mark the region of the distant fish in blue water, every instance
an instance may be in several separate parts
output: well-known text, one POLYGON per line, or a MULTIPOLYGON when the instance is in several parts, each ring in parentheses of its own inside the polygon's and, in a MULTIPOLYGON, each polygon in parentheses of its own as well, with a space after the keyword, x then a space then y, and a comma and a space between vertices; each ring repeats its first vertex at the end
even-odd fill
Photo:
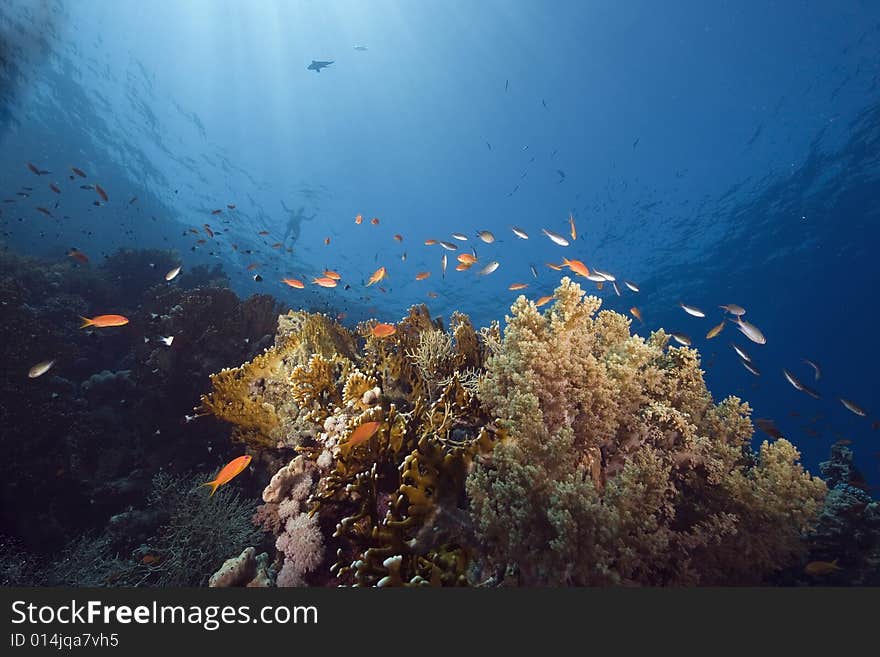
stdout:
POLYGON ((864 417, 867 415, 866 411, 850 400, 840 397, 839 400, 846 408, 855 414, 864 417))
POLYGON ((814 371, 814 376, 815 380, 819 380, 821 376, 821 370, 818 364, 808 359, 804 358, 802 361, 812 367, 814 371))
POLYGON ((352 48, 357 51, 366 51, 368 50, 367 46, 363 45, 356 45, 352 48))
POLYGON ((307 68, 307 70, 313 70, 317 73, 319 73, 321 69, 329 66, 335 62, 333 61, 320 61, 312 60, 311 64, 307 68))

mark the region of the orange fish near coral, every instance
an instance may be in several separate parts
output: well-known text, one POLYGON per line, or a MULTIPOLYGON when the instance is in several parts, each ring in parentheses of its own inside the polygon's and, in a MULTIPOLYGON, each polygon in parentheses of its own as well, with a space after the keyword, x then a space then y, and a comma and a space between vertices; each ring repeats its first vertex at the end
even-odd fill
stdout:
POLYGON ((630 308, 629 312, 637 319, 641 322, 644 323, 640 310, 636 307, 635 306, 631 308, 630 308))
POLYGON ((350 447, 353 447, 371 438, 377 431, 381 425, 381 422, 373 421, 359 425, 352 433, 349 439, 345 444, 350 447))
POLYGON ((396 329, 394 325, 385 323, 380 323, 372 328, 371 332, 374 337, 381 338, 390 337, 396 333, 396 329))
POLYGON ((301 289, 305 288, 303 282, 297 279, 289 278, 283 278, 282 282, 293 288, 301 289))
POLYGON ((572 213, 570 212, 569 219, 571 240, 577 240, 577 235, 574 218, 572 213))
POLYGON ((541 297, 535 302, 537 308, 543 305, 544 305, 550 301, 553 297, 552 295, 549 295, 541 297))
POLYGON ((386 274, 386 270, 384 266, 377 269, 371 276, 365 286, 369 286, 380 281, 385 278, 386 274))
POLYGON ((804 569, 805 573, 811 576, 824 576, 843 569, 838 564, 838 559, 831 562, 823 561, 813 561, 807 564, 804 569))
POLYGON ((82 264, 89 264, 89 260, 88 256, 84 253, 75 248, 71 248, 67 255, 72 258, 76 260, 82 264))
POLYGON ((243 471, 250 463, 252 458, 249 454, 235 458, 223 467, 215 479, 209 482, 205 482, 202 486, 212 486, 211 496, 215 493, 218 487, 227 483, 243 471))
POLYGON ((566 258, 563 258, 563 264, 569 267, 571 271, 572 271, 579 275, 586 277, 590 275, 590 271, 587 267, 582 261, 574 259, 575 260, 570 260, 566 258))
POLYGON ((473 254, 467 253, 462 253, 457 256, 457 260, 461 263, 470 266, 477 262, 477 258, 473 254))
POLYGON ((85 328, 90 326, 94 326, 99 328, 123 326, 129 323, 129 319, 121 315, 110 314, 106 315, 100 315, 93 318, 80 317, 84 322, 80 328, 85 328))
POLYGON ((521 290, 527 288, 529 284, 521 283, 514 283, 510 285, 508 289, 511 291, 521 290))

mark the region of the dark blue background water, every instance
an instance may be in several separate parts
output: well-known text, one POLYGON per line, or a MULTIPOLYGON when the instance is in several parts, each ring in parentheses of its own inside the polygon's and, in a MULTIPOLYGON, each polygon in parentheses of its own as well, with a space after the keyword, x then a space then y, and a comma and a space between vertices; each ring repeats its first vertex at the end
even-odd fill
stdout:
POLYGON ((124 245, 178 249, 186 266, 221 261, 239 293, 270 292, 292 306, 347 312, 349 322, 371 316, 394 322, 413 303, 428 302, 435 315, 463 309, 480 325, 502 317, 515 296, 508 284, 527 282, 531 299, 551 292, 560 276, 543 265, 568 256, 640 284, 641 293, 597 291, 614 310, 640 307, 648 330, 662 326, 691 335, 704 356, 708 384, 717 398, 734 393, 750 401, 757 417, 771 417, 800 448, 813 471, 836 439, 852 439, 858 462, 873 484, 880 482, 880 432, 872 430, 880 405, 875 379, 880 363, 875 345, 880 138, 880 4, 868 2, 424 2, 76 2, 7 0, 0 9, 3 52, 0 106, 0 195, 10 199, 22 184, 35 187, 34 197, 2 206, 3 241, 11 250, 61 259, 72 245, 97 258, 124 245), (440 248, 421 245, 426 238, 450 240, 451 231, 467 232, 482 262, 501 262, 491 276, 451 271, 440 277, 440 248), (740 303, 769 339, 766 346, 751 345, 730 325, 711 343, 701 338, 720 318, 718 303, 740 303), (284 275, 310 280, 327 266, 338 270, 351 288, 290 290, 278 281, 284 275), (282 239, 289 216, 285 207, 309 217, 289 253, 270 246, 282 239), (569 211, 575 215, 580 239, 566 250, 539 235, 542 227, 566 234, 569 211), (739 364, 728 344, 732 338, 747 349, 763 374, 756 379, 739 364), (789 386, 781 375, 784 366, 823 394, 818 402, 789 386), (201 246, 187 230, 207 224, 223 231, 201 246), (384 292, 362 283, 381 264, 389 269, 384 292), (97 181, 110 193, 110 203, 95 208, 96 194, 77 185, 97 181), (842 394, 867 409, 869 418, 855 417, 836 400, 842 394), (691 318, 676 305, 680 300, 711 311, 708 319, 691 318), (476 229, 491 229, 499 240, 491 246, 474 240, 476 229), (801 359, 810 357, 824 368, 818 383, 801 359), (305 69, 312 59, 336 61, 319 74, 305 69), (89 172, 88 181, 66 179, 71 164, 89 172), (37 178, 24 166, 27 160, 54 173, 37 178), (515 224, 528 230, 532 238, 521 242, 508 229, 515 224), (54 220, 34 210, 58 202, 54 220), (49 177, 64 189, 58 197, 46 187, 49 177), (260 262, 261 283, 245 268, 260 262), (433 271, 428 281, 413 280, 423 270, 433 271))

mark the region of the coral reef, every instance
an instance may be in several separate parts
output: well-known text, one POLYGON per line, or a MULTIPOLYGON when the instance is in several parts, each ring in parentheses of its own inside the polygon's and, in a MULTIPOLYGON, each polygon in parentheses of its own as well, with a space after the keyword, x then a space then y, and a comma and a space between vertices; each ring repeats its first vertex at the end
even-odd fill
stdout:
POLYGON ((359 586, 501 584, 649 585, 758 584, 806 555, 802 533, 811 527, 826 495, 825 483, 802 470, 797 450, 783 438, 751 450, 750 406, 733 396, 715 404, 705 385, 696 350, 668 346, 668 336, 660 330, 647 339, 631 334, 627 317, 599 309, 600 301, 566 278, 555 292, 555 305, 543 313, 522 296, 513 305, 503 336, 498 323, 477 332, 465 316, 455 312, 447 329, 421 306, 414 306, 389 337, 375 337, 369 321, 350 331, 323 316, 299 312, 281 316, 275 344, 247 364, 212 376, 213 391, 203 398, 203 409, 235 424, 235 436, 263 454, 294 447, 299 455, 280 466, 266 488, 253 521, 275 536, 279 585, 349 584, 359 586))
POLYGON ((60 261, 21 257, 0 251, 0 285, 4 321, 0 323, 0 354, 4 363, 0 377, 0 420, 7 429, 0 438, 8 468, 0 490, 0 524, 6 534, 26 551, 50 558, 71 538, 102 527, 111 534, 124 526, 142 539, 156 529, 156 515, 126 512, 127 507, 141 505, 150 490, 152 476, 161 468, 208 470, 233 453, 226 426, 209 418, 192 419, 193 408, 209 385, 209 374, 252 357, 272 340, 278 312, 275 300, 262 294, 243 301, 227 288, 186 289, 183 273, 171 283, 164 281, 165 263, 178 261, 165 252, 124 251, 110 256, 105 264, 80 265, 68 257, 60 261), (130 317, 130 325, 116 329, 81 330, 78 315, 116 312, 130 317), (50 358, 55 361, 53 368, 36 380, 26 377, 30 366, 50 358), (161 342, 161 336, 175 336, 171 347, 161 342))
POLYGON ((880 586, 880 503, 870 496, 863 476, 853 464, 853 452, 845 446, 837 444, 831 447, 831 459, 820 464, 820 470, 830 489, 815 525, 806 535, 806 541, 809 547, 809 556, 805 561, 837 561, 841 569, 827 575, 810 579, 801 570, 798 581, 821 585, 880 586))
POLYGON ((226 560, 221 568, 211 576, 208 583, 208 587, 249 587, 266 588, 272 584, 267 552, 256 555, 256 548, 248 546, 239 556, 226 560))
POLYGON ((203 408, 236 425, 234 435, 255 449, 295 447, 301 454, 279 469, 266 488, 255 521, 275 535, 280 564, 278 585, 326 584, 328 570, 342 584, 371 585, 395 583, 465 584, 471 545, 467 538, 464 481, 475 454, 487 452, 504 435, 482 411, 474 393, 488 349, 465 316, 454 314, 448 332, 419 305, 397 324, 394 335, 382 339, 372 335, 373 322, 362 323, 352 332, 322 315, 294 312, 280 317, 275 344, 247 364, 212 376, 213 391, 203 398, 203 408), (364 439, 353 439, 359 427, 372 426, 364 439))
POLYGON ((565 278, 555 293, 555 305, 543 314, 523 296, 513 305, 500 349, 488 359, 479 397, 511 435, 488 458, 483 458, 468 479, 467 490, 483 553, 478 574, 487 581, 532 585, 602 585, 755 584, 803 555, 801 536, 820 508, 826 490, 823 482, 802 471, 797 450, 785 440, 763 444, 756 455, 748 448, 752 432, 748 405, 732 397, 716 405, 705 387, 696 350, 667 346, 668 338, 661 330, 647 339, 630 335, 627 317, 599 309, 600 299, 584 296, 578 285, 565 278))

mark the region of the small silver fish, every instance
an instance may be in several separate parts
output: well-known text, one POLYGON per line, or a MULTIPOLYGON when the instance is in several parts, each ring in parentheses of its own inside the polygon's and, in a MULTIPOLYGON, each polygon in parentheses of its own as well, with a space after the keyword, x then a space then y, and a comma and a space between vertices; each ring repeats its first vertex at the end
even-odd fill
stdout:
POLYGON ((28 378, 36 378, 46 373, 54 364, 55 360, 47 360, 39 363, 30 368, 28 374, 28 378))
POLYGON ((536 280, 538 277, 538 273, 534 265, 532 264, 530 264, 530 269, 533 276, 536 280))
POLYGON ((673 332, 669 335, 677 342, 685 346, 691 346, 692 342, 689 336, 685 334, 676 332, 673 332))
POLYGON ((757 344, 766 344, 766 338, 763 334, 757 327, 741 318, 741 316, 737 316, 736 321, 732 320, 728 320, 737 324, 738 328, 744 335, 757 344))
POLYGON ((440 240, 439 243, 444 249, 451 251, 455 251, 459 248, 453 243, 452 243, 440 240))
POLYGON ((445 279, 445 275, 447 267, 447 256, 444 252, 441 259, 442 273, 442 274, 445 279))
POLYGON ((495 238, 494 234, 490 231, 486 230, 481 230, 477 232, 478 237, 483 241, 490 244, 495 242, 495 238))
POLYGON ((616 282, 612 281, 612 285, 614 290, 617 295, 617 296, 621 296, 621 294, 616 282))
POLYGON ((679 301, 679 306, 687 313, 695 317, 702 318, 706 316, 703 311, 695 307, 687 305, 679 301))
POLYGON ((499 266, 499 262, 495 261, 492 261, 489 263, 478 272, 479 275, 485 275, 490 274, 497 270, 499 266))
POLYGON ((737 345, 733 343, 730 343, 732 347, 739 357, 744 360, 750 362, 752 361, 751 357, 741 348, 737 345))
POLYGON ((542 228, 542 232, 552 241, 557 245, 565 247, 569 246, 569 242, 566 238, 559 234, 552 231, 547 230, 546 228, 542 228))
POLYGON ((853 402, 847 399, 840 397, 839 400, 846 408, 858 416, 864 417, 868 414, 863 409, 853 402))
POLYGON ((456 232, 451 234, 452 237, 457 240, 462 241, 468 241, 468 237, 462 233, 461 233, 456 232))
POLYGON ((171 281, 180 273, 182 266, 177 266, 166 273, 165 278, 166 281, 171 281))
POLYGON ((808 359, 804 358, 803 361, 814 369, 814 379, 819 381, 821 374, 821 370, 819 366, 814 362, 808 359))
POLYGON ((745 368, 751 373, 756 376, 760 376, 760 372, 747 360, 741 359, 740 362, 743 366, 745 368))
POLYGON ((593 268, 593 272, 604 280, 604 281, 615 282, 616 280, 615 276, 610 273, 600 270, 593 268))
POLYGON ((640 290, 637 284, 627 280, 624 280, 624 284, 632 291, 638 293, 640 290))
POLYGON ((719 306, 719 307, 729 313, 736 316, 740 316, 745 314, 746 310, 740 306, 736 304, 727 304, 719 306))
POLYGON ((172 343, 174 339, 174 336, 169 336, 165 337, 160 337, 160 340, 167 346, 171 346, 172 343))
POLYGON ((794 388, 807 394, 816 399, 820 398, 819 393, 800 382, 793 374, 786 369, 783 368, 783 373, 786 379, 794 388))
POLYGON ((599 283, 603 283, 607 280, 601 274, 596 273, 594 269, 591 273, 586 276, 587 279, 593 282, 599 283))
POLYGON ((525 230, 516 226, 512 226, 511 229, 516 236, 521 239, 529 239, 528 235, 525 230))

